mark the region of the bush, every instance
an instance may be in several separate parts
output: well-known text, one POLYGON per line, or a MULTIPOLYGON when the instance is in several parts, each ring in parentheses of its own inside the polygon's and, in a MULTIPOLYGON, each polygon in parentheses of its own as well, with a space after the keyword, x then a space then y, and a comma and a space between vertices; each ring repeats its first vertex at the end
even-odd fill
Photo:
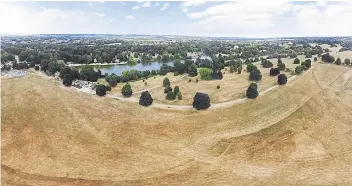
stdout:
POLYGON ((117 80, 115 79, 109 79, 108 82, 109 86, 114 87, 118 86, 117 85, 117 80))
POLYGON ((263 60, 262 65, 264 68, 269 68, 273 67, 273 66, 272 62, 271 62, 267 60, 263 60))
POLYGON ((254 65, 250 63, 249 65, 248 63, 246 68, 248 72, 250 72, 257 69, 257 66, 254 65))
POLYGON ((132 89, 129 83, 127 83, 122 87, 121 91, 122 95, 126 97, 130 97, 132 94, 132 89))
POLYGON ((310 59, 306 59, 304 63, 304 65, 308 70, 311 66, 311 60, 310 59))
POLYGON ((144 85, 147 86, 147 82, 144 82, 144 85))
POLYGON ((179 87, 177 86, 176 86, 174 88, 174 93, 176 96, 179 91, 179 87))
POLYGON ((278 76, 278 80, 277 81, 279 85, 282 85, 287 83, 287 76, 284 74, 279 74, 278 76))
POLYGON ((269 72, 270 76, 275 76, 279 74, 280 74, 280 72, 279 68, 271 68, 270 70, 270 74, 269 72))
POLYGON ((177 94, 177 98, 178 100, 182 100, 182 96, 181 92, 178 92, 177 94))
POLYGON ((166 94, 166 99, 169 100, 174 100, 176 98, 176 94, 174 92, 170 91, 166 94))
POLYGON ((350 59, 346 58, 344 61, 345 66, 346 65, 350 65, 351 62, 350 59))
POLYGON ((200 68, 199 72, 201 77, 201 79, 206 80, 210 80, 212 76, 212 70, 208 68, 200 68))
POLYGON ((238 68, 237 70, 238 74, 241 74, 242 70, 242 68, 238 68))
POLYGON ((113 90, 112 89, 111 86, 106 86, 106 90, 109 91, 113 90))
POLYGON ((106 94, 106 92, 107 90, 105 85, 100 84, 96 86, 96 95, 101 96, 107 95, 106 94))
POLYGON ((197 83, 199 81, 197 77, 196 80, 197 83))
POLYGON ((280 71, 284 71, 286 68, 286 67, 284 63, 280 63, 279 65, 278 63, 278 67, 280 71))
POLYGON ((315 62, 319 59, 317 57, 314 57, 314 62, 315 62))
POLYGON ((238 70, 232 65, 230 67, 230 73, 233 73, 238 70))
POLYGON ((165 87, 170 86, 170 82, 168 78, 166 77, 163 81, 163 87, 165 87))
POLYGON ((250 72, 249 79, 253 81, 258 81, 262 79, 262 77, 261 73, 258 69, 254 69, 256 70, 253 70, 250 72))
POLYGON ((72 74, 66 74, 63 78, 63 84, 66 86, 71 86, 72 84, 73 79, 74 79, 72 74))
POLYGON ((178 76, 180 74, 178 72, 174 72, 174 76, 178 76))
POLYGON ((169 93, 167 92, 172 91, 172 88, 170 86, 168 86, 164 88, 164 93, 169 93))
POLYGON ((290 68, 286 68, 285 71, 286 72, 291 72, 291 69, 290 68))
POLYGON ((188 82, 189 84, 191 81, 191 79, 189 79, 188 82))
POLYGON ((220 89, 220 85, 217 85, 217 89, 220 89))
POLYGON ((303 68, 302 66, 297 66, 295 69, 295 73, 298 74, 302 74, 304 69, 303 68))
POLYGON ((322 61, 330 63, 333 63, 335 60, 335 58, 328 53, 327 53, 323 55, 322 55, 321 59, 322 57, 322 61))
POLYGON ((300 60, 297 58, 295 58, 293 64, 300 64, 300 60))
POLYGON ((252 86, 256 88, 257 90, 258 86, 255 82, 253 82, 248 86, 252 86))
POLYGON ((150 106, 153 102, 153 100, 149 92, 147 91, 143 91, 145 92, 142 92, 139 100, 139 104, 142 106, 150 106))
POLYGON ((34 69, 38 71, 39 70, 39 66, 34 66, 34 69))
POLYGON ((188 69, 188 72, 189 76, 193 77, 198 75, 197 70, 197 68, 195 64, 191 64, 188 69))
POLYGON ((247 98, 251 99, 255 99, 258 95, 259 94, 257 88, 258 87, 256 83, 254 86, 253 82, 248 88, 246 92, 246 94, 247 98))
POLYGON ((341 65, 341 59, 338 57, 335 62, 336 65, 341 65))
POLYGON ((69 74, 73 75, 73 73, 70 67, 65 67, 61 69, 59 75, 60 78, 63 79, 65 75, 69 74))
POLYGON ((197 92, 195 96, 194 95, 193 107, 197 109, 198 110, 207 109, 211 106, 210 102, 210 98, 209 98, 208 94, 201 93, 197 92))

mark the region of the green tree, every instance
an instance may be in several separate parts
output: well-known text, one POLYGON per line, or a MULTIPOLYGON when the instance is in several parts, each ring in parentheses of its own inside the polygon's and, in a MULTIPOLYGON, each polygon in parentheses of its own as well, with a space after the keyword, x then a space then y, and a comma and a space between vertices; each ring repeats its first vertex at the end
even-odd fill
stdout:
POLYGON ((302 74, 303 72, 303 67, 300 65, 295 68, 295 73, 298 74, 302 74))
POLYGON ((251 84, 248 88, 246 92, 246 94, 247 98, 251 99, 255 99, 259 94, 257 88, 258 86, 255 84, 251 84))
POLYGON ((169 81, 168 77, 165 77, 163 81, 163 87, 171 86, 170 85, 170 79, 169 81))
POLYGON ((122 95, 126 97, 130 97, 132 94, 132 89, 129 83, 127 83, 122 87, 121 91, 122 95))
POLYGON ((287 83, 287 76, 284 74, 279 74, 278 76, 278 80, 277 81, 279 85, 282 85, 287 83))
POLYGON ((101 84, 99 84, 98 86, 97 84, 96 91, 96 95, 101 96, 102 96, 106 95, 106 86, 101 84))
POLYGON ((175 86, 174 89, 174 93, 176 96, 179 91, 179 86, 175 86))
POLYGON ((255 65, 251 63, 246 65, 248 66, 246 68, 248 73, 249 72, 250 72, 256 69, 257 69, 257 65, 256 67, 255 65))
POLYGON ((170 91, 166 94, 166 99, 169 100, 174 100, 176 98, 176 94, 174 92, 170 91))
POLYGON ((153 103, 153 99, 149 92, 147 91, 143 91, 145 92, 142 92, 139 100, 139 104, 142 106, 149 106, 153 103))
POLYGON ((341 65, 341 59, 338 57, 335 62, 336 65, 341 65))
POLYGON ((178 100, 182 100, 182 96, 181 92, 178 92, 177 94, 177 98, 178 100))
POLYGON ((258 81, 262 79, 262 76, 260 70, 256 69, 254 70, 253 70, 250 72, 249 79, 253 81, 258 81))
POLYGON ((297 57, 296 59, 295 57, 293 65, 294 64, 300 64, 300 61, 297 57))
POLYGON ((345 66, 346 65, 350 65, 351 62, 350 59, 346 58, 344 61, 345 66))
POLYGON ((188 69, 188 72, 189 76, 193 77, 198 75, 197 70, 197 68, 195 64, 191 64, 188 69))
POLYGON ((208 94, 200 93, 198 91, 194 97, 192 106, 198 110, 207 109, 211 106, 210 102, 210 98, 209 98, 208 94))
POLYGON ((212 76, 212 70, 208 68, 200 68, 199 72, 201 77, 201 79, 206 80, 210 80, 212 76))

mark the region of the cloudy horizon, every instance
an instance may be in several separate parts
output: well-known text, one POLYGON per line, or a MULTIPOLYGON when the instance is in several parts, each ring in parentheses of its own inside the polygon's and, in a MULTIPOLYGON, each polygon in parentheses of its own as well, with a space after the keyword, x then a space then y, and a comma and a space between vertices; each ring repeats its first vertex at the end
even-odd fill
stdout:
POLYGON ((349 36, 352 32, 352 2, 272 2, 259 1, 255 2, 248 2, 244 1, 234 2, 189 1, 185 2, 166 1, 106 2, 96 2, 0 2, 0 19, 3 24, 0 34, 20 35, 27 34, 126 34, 149 35, 174 35, 197 36, 228 37, 254 37, 258 38, 269 37, 296 37, 319 36, 349 36))

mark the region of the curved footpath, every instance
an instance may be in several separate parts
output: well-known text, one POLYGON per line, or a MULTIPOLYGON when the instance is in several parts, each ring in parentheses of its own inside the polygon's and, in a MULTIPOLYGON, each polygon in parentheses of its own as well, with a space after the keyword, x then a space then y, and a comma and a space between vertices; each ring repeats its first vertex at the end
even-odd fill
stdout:
MULTIPOLYGON (((248 98, 239 98, 241 99, 237 99, 219 103, 212 103, 210 107, 207 109, 212 109, 227 108, 236 105, 244 103, 248 98)), ((155 108, 163 109, 176 110, 192 110, 194 109, 192 105, 173 105, 157 103, 154 103, 148 107, 155 108)), ((117 99, 124 102, 132 102, 139 103, 139 99, 132 97, 127 98, 119 95, 117 94, 108 94, 104 97, 107 97, 117 99)), ((279 85, 275 85, 267 89, 262 92, 260 92, 258 96, 261 96, 268 92, 273 90, 279 87, 279 85)), ((90 89, 79 89, 75 88, 76 90, 87 93, 95 95, 94 91, 90 89)), ((297 77, 297 75, 294 75, 289 78, 288 79, 288 83, 297 77)), ((316 63, 313 63, 312 67, 308 70, 304 72, 304 74, 310 71, 314 68, 316 63)), ((156 87, 150 88, 152 89, 160 87, 160 86, 156 87)), ((185 77, 180 78, 181 79, 185 77)), ((149 90, 151 89, 146 89, 149 90)))

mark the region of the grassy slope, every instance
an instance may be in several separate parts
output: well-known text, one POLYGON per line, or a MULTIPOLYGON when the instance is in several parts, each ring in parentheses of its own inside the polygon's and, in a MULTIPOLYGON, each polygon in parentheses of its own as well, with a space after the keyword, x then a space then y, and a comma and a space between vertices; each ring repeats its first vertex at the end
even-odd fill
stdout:
POLYGON ((316 69, 296 79, 289 84, 259 98, 227 109, 198 112, 192 111, 172 111, 142 108, 135 104, 78 93, 70 89, 65 90, 53 81, 34 75, 17 79, 2 80, 2 179, 3 185, 27 184, 34 185, 91 185, 134 184, 145 185, 176 184, 249 184, 255 182, 263 184, 287 184, 328 183, 347 184, 352 182, 348 176, 352 171, 348 166, 352 159, 349 153, 352 149, 350 133, 351 109, 351 91, 351 76, 339 76, 350 69, 331 65, 319 64, 316 69))

